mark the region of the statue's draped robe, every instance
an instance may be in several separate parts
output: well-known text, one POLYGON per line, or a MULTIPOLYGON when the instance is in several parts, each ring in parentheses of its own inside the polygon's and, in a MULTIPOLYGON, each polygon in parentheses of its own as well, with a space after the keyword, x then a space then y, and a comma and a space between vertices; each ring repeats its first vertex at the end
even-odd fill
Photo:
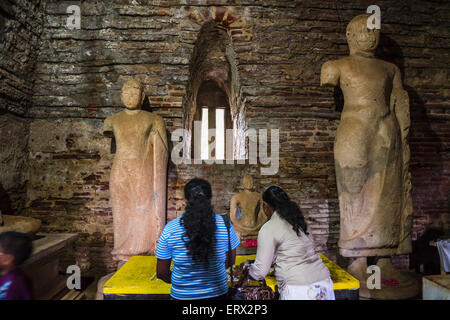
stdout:
POLYGON ((154 254, 159 236, 165 224, 166 198, 166 182, 168 154, 165 127, 162 118, 145 111, 141 111, 137 114, 131 115, 123 111, 107 118, 104 123, 103 131, 113 133, 116 140, 117 150, 111 172, 110 179, 110 194, 113 214, 114 236, 114 249, 112 253, 114 260, 128 260, 132 255, 154 254))

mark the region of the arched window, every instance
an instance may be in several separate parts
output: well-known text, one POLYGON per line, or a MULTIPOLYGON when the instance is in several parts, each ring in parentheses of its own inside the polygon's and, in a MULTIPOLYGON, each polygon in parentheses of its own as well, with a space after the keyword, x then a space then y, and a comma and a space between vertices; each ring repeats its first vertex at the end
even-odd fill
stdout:
POLYGON ((193 120, 201 122, 200 131, 201 138, 199 143, 194 139, 191 140, 192 157, 195 159, 209 160, 213 159, 220 160, 226 160, 226 129, 233 129, 229 103, 226 93, 221 89, 215 81, 207 80, 202 82, 198 91, 196 101, 197 106, 193 120), (209 130, 214 129, 215 138, 209 139, 209 130))

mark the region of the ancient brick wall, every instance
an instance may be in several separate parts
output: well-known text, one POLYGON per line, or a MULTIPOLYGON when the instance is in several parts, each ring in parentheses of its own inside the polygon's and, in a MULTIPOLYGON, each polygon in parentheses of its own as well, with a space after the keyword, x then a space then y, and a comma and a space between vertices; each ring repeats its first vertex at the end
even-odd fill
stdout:
POLYGON ((11 113, 23 116, 26 112, 31 100, 32 90, 32 79, 31 75, 37 60, 36 58, 39 48, 39 43, 40 35, 43 29, 43 0, 9 0, 0 2, 0 111, 8 110, 11 113))
MULTIPOLYGON (((43 220, 43 230, 51 232, 80 232, 82 236, 77 242, 74 253, 78 261, 91 263, 91 273, 104 273, 115 268, 109 254, 113 243, 111 210, 109 201, 108 182, 111 163, 110 141, 99 134, 104 117, 122 109, 119 94, 123 82, 133 76, 143 83, 148 98, 146 108, 164 117, 169 133, 183 126, 183 103, 190 78, 189 68, 199 30, 206 21, 213 20, 226 27, 231 38, 239 77, 240 93, 245 105, 245 116, 248 127, 257 129, 272 128, 280 130, 280 168, 275 176, 262 176, 256 165, 169 165, 168 220, 181 214, 183 209, 183 184, 194 176, 207 178, 213 185, 216 211, 227 211, 230 197, 242 187, 240 180, 244 172, 253 173, 259 192, 271 182, 283 186, 300 205, 308 221, 318 249, 335 260, 339 228, 339 215, 333 157, 333 143, 342 105, 339 91, 318 86, 321 65, 326 61, 348 55, 344 28, 353 16, 364 13, 369 4, 378 4, 382 11, 382 37, 378 55, 398 65, 403 73, 404 84, 411 97, 411 163, 414 209, 414 240, 418 239, 433 223, 441 226, 449 221, 449 129, 450 109, 448 104, 449 86, 449 10, 444 2, 415 1, 411 2, 385 1, 282 1, 269 0, 214 1, 138 1, 127 1, 81 1, 81 30, 66 29, 66 5, 60 1, 45 1, 44 27, 33 81, 35 85, 28 115, 33 121, 30 126, 29 149, 30 164, 27 208, 30 214, 43 220)), ((396 258, 397 264, 407 268, 408 256, 396 258)))
POLYGON ((28 128, 29 124, 27 120, 17 116, 9 114, 0 115, 0 144, 1 148, 0 157, 0 208, 2 214, 15 215, 25 215, 26 199, 26 188, 28 172, 28 128))
POLYGON ((43 27, 43 12, 41 0, 12 0, 0 2, 0 210, 5 214, 25 214, 26 198, 26 186, 28 170, 27 152, 28 142, 28 121, 24 118, 31 101, 32 91, 32 73, 34 68, 39 47, 39 40, 43 27))

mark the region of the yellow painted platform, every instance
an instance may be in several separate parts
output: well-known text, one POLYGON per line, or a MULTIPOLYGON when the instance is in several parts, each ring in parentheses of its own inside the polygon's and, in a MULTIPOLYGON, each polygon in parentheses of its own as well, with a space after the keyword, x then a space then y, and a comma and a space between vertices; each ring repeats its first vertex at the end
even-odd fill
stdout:
MULTIPOLYGON (((125 295, 137 294, 154 295, 169 295, 171 285, 161 280, 156 278, 156 265, 157 259, 153 256, 134 256, 104 284, 103 291, 104 294, 125 295)), ((326 257, 321 254, 319 254, 323 261, 330 271, 331 276, 333 283, 334 290, 359 289, 359 281, 326 257)), ((248 259, 255 260, 255 255, 236 256, 236 266, 248 259)), ((266 279, 266 284, 271 287, 274 291, 277 284, 275 277, 269 275, 266 279)))
POLYGON ((103 288, 103 293, 106 294, 125 295, 134 294, 148 294, 152 295, 161 294, 170 294, 171 285, 156 277, 156 268, 157 258, 154 256, 134 256, 127 261, 105 284, 103 288))

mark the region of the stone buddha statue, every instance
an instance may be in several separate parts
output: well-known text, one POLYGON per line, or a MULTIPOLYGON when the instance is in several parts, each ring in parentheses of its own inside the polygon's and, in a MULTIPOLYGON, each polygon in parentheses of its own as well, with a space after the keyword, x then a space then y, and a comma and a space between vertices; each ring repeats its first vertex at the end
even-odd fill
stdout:
POLYGON ((340 228, 339 250, 342 256, 352 258, 348 271, 360 280, 361 285, 360 296, 384 299, 399 299, 411 297, 418 293, 418 284, 412 275, 394 270, 390 259, 392 255, 408 254, 412 251, 411 242, 412 207, 409 165, 410 155, 408 141, 410 122, 408 93, 403 89, 399 67, 374 57, 374 52, 379 42, 380 30, 367 28, 368 15, 363 14, 356 17, 347 25, 346 35, 351 55, 340 59, 326 62, 321 68, 321 85, 340 86, 344 96, 344 105, 339 126, 337 130, 334 147, 335 167, 341 219, 340 228), (368 257, 375 257, 374 262, 381 269, 381 279, 395 279, 396 286, 382 285, 380 290, 368 290, 366 286, 368 257))
POLYGON ((32 237, 34 235, 38 232, 41 226, 41 220, 29 217, 19 216, 7 215, 3 215, 0 210, 0 233, 11 231, 25 233, 32 237))
POLYGON ((262 209, 262 198, 260 193, 254 191, 253 177, 247 173, 243 178, 242 182, 243 184, 244 190, 232 197, 230 204, 230 218, 237 234, 240 237, 241 243, 245 244, 245 241, 257 239, 258 233, 263 224, 267 221, 267 217, 262 209))
POLYGON ((106 136, 115 138, 117 147, 110 177, 110 194, 112 206, 114 234, 114 248, 112 252, 115 261, 126 261, 132 256, 137 255, 154 254, 159 236, 166 222, 166 185, 168 158, 168 148, 165 124, 160 116, 140 109, 145 97, 142 85, 137 80, 129 80, 123 85, 121 99, 127 109, 106 118, 103 127, 103 131, 106 136))

